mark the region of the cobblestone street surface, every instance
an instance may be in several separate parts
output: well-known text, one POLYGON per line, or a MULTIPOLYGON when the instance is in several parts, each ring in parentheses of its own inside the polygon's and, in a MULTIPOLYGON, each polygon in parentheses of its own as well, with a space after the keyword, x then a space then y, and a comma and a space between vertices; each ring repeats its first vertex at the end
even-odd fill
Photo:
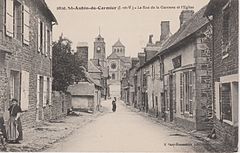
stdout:
POLYGON ((117 112, 113 113, 111 111, 111 102, 106 102, 102 104, 109 109, 105 115, 101 116, 96 120, 77 130, 69 137, 68 137, 62 141, 60 141, 55 144, 50 148, 46 150, 50 152, 61 151, 67 152, 72 151, 89 151, 104 151, 102 152, 108 151, 112 152, 119 151, 130 152, 141 151, 148 152, 152 151, 157 152, 208 152, 211 148, 204 142, 186 133, 179 130, 176 130, 160 124, 143 116, 138 113, 126 108, 122 102, 118 102, 117 107, 117 112))

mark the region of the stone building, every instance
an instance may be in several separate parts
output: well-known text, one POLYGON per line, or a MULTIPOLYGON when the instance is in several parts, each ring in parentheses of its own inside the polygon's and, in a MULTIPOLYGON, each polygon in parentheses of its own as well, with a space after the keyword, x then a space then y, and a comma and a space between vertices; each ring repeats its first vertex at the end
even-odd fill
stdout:
POLYGON ((214 106, 214 129, 216 133, 217 138, 223 141, 226 145, 231 146, 237 148, 238 144, 238 119, 239 98, 238 100, 239 93, 239 89, 238 85, 239 81, 238 69, 239 63, 239 50, 238 46, 239 36, 238 30, 239 24, 238 8, 239 2, 236 0, 210 0, 204 15, 209 18, 213 27, 213 49, 212 53, 213 61, 213 74, 214 106))
POLYGON ((109 69, 109 74, 110 78, 108 82, 110 92, 110 96, 112 97, 116 97, 120 98, 121 96, 121 82, 120 82, 124 76, 127 69, 128 70, 131 66, 131 62, 130 57, 126 57, 125 54, 125 47, 121 42, 119 39, 112 47, 112 52, 107 58, 109 69))
POLYGON ((44 0, 33 1, 31 0, 0 0, 0 75, 0 104, 1 110, 7 113, 7 109, 10 104, 10 100, 14 98, 18 99, 21 107, 24 112, 22 116, 23 126, 33 126, 36 121, 41 121, 51 113, 52 98, 51 94, 52 70, 52 46, 52 26, 57 22, 54 16, 47 6, 44 0))
POLYGON ((86 77, 86 81, 82 82, 78 82, 77 84, 70 85, 67 90, 71 95, 72 96, 71 100, 73 110, 85 111, 93 113, 95 113, 97 110, 98 112, 101 105, 101 86, 95 79, 91 78, 89 74, 86 71, 85 73, 86 77))
POLYGON ((135 108, 137 105, 137 77, 136 70, 138 67, 139 59, 137 58, 132 58, 131 61, 132 65, 130 69, 129 70, 129 86, 130 90, 129 88, 130 92, 129 99, 130 105, 134 106, 135 108))
POLYGON ((88 70, 88 43, 86 42, 79 42, 77 45, 76 49, 77 49, 76 53, 75 54, 79 61, 81 61, 82 65, 86 70, 87 72, 88 70))
POLYGON ((202 16, 206 8, 206 6, 194 14, 189 10, 183 10, 180 16, 180 22, 181 24, 179 30, 171 36, 166 38, 163 42, 156 42, 155 45, 148 45, 152 43, 150 40, 145 49, 146 50, 154 50, 159 52, 149 59, 141 66, 137 69, 142 73, 142 95, 140 99, 144 100, 145 110, 150 113, 164 119, 166 121, 175 123, 188 129, 203 130, 212 128, 212 102, 211 75, 212 75, 210 51, 211 47, 211 33, 212 28, 207 19, 202 16))
POLYGON ((94 52, 93 59, 90 59, 90 60, 95 66, 96 67, 101 71, 101 76, 100 83, 102 87, 101 93, 101 97, 105 99, 107 98, 108 94, 108 85, 109 73, 108 75, 109 69, 107 64, 106 53, 106 45, 103 37, 99 34, 95 39, 94 44, 94 52))

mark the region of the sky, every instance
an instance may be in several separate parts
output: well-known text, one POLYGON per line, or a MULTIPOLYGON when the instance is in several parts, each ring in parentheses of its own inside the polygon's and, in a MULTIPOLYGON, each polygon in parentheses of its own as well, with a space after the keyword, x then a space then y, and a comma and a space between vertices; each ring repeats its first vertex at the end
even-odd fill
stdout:
POLYGON ((204 6, 208 4, 209 0, 132 0, 45 0, 48 6, 55 16, 58 22, 58 25, 54 25, 53 30, 53 41, 57 41, 61 34, 72 41, 72 49, 75 50, 78 42, 87 42, 89 47, 89 58, 93 58, 93 44, 94 40, 98 35, 100 30, 101 37, 104 37, 106 45, 106 56, 110 55, 112 51, 112 46, 119 38, 126 48, 126 56, 137 57, 137 53, 143 51, 143 47, 145 47, 148 40, 149 35, 153 33, 153 40, 154 42, 159 40, 161 31, 160 26, 161 21, 170 21, 170 30, 172 34, 178 30, 180 26, 179 16, 182 10, 186 9, 190 9, 196 12, 204 6), (95 8, 90 10, 82 9, 69 9, 69 7, 78 8, 84 7, 95 8), (106 7, 111 7, 111 9, 106 9, 106 7))

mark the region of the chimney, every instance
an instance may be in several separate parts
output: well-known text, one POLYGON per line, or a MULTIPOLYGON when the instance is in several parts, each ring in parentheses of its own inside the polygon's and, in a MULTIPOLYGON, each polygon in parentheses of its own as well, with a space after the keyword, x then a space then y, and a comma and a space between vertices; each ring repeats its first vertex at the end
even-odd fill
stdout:
POLYGON ((156 55, 157 51, 149 50, 144 49, 146 50, 144 50, 145 54, 145 62, 149 60, 156 55))
POLYGON ((144 64, 145 62, 145 53, 143 52, 139 53, 138 54, 138 55, 140 66, 144 64))
POLYGON ((166 39, 170 34, 170 21, 161 21, 161 32, 160 41, 162 41, 166 39))
POLYGON ((139 62, 139 58, 132 58, 132 67, 133 67, 139 62))
POLYGON ((180 27, 191 18, 194 13, 194 11, 192 10, 183 10, 180 15, 179 17, 180 21, 180 27))
POLYGON ((76 53, 79 60, 82 61, 82 66, 86 68, 86 71, 88 71, 88 43, 84 42, 79 42, 77 45, 77 51, 76 53))

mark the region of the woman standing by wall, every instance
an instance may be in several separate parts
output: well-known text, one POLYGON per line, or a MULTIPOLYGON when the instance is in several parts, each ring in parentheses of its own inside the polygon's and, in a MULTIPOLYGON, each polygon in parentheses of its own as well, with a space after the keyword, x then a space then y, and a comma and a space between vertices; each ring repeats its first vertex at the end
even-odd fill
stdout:
POLYGON ((9 112, 10 117, 8 121, 7 130, 7 138, 10 143, 19 143, 19 141, 23 139, 22 128, 20 117, 20 114, 22 111, 19 105, 18 106, 18 101, 16 99, 12 99, 12 104, 9 108, 8 110, 9 112))

